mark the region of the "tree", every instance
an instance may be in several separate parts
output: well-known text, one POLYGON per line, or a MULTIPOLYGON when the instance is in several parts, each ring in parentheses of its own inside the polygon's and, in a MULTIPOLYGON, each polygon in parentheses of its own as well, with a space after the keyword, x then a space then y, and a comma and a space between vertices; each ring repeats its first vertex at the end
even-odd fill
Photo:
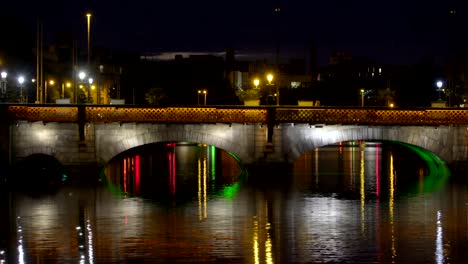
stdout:
POLYGON ((378 89, 377 92, 377 102, 384 106, 389 106, 390 104, 390 103, 394 102, 396 95, 396 91, 389 88, 385 88, 387 89, 378 89))
POLYGON ((158 105, 162 102, 160 101, 166 97, 166 95, 162 88, 150 88, 145 94, 145 100, 150 104, 154 105, 158 105))

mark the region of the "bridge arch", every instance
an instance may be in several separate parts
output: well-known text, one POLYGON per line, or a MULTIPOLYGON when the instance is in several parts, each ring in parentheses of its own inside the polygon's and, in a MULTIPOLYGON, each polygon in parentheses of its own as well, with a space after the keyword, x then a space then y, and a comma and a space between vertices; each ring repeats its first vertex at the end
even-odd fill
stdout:
POLYGON ((133 148, 153 143, 168 142, 188 142, 205 144, 214 146, 220 149, 231 152, 243 161, 250 161, 252 158, 248 150, 249 139, 242 135, 248 132, 249 126, 238 125, 234 130, 233 125, 219 124, 176 125, 156 124, 140 124, 130 123, 128 124, 114 124, 96 125, 96 157, 98 162, 102 164, 106 163, 119 154, 133 148), (111 131, 119 131, 115 134, 111 131))
POLYGON ((8 179, 11 188, 28 191, 39 192, 57 190, 60 185, 67 179, 66 171, 62 163, 54 156, 42 153, 33 153, 17 161, 11 165, 11 172, 8 179))
POLYGON ((340 142, 358 140, 391 141, 397 141, 421 147, 432 152, 444 160, 452 160, 453 156, 452 149, 450 145, 452 138, 447 136, 452 128, 448 126, 443 127, 411 126, 389 127, 340 125, 338 126, 321 126, 298 125, 284 129, 284 138, 291 143, 284 146, 284 152, 290 162, 297 160, 302 155, 317 148, 340 142))

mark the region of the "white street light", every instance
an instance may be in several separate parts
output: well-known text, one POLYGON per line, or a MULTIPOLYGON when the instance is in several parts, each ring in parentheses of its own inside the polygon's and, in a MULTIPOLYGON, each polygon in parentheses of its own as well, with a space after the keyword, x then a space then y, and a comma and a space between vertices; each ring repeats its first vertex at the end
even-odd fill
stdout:
POLYGON ((6 88, 7 80, 6 82, 7 72, 3 71, 1 73, 1 78, 2 78, 0 82, 0 93, 2 98, 5 98, 6 96, 6 88))
POLYGON ((92 98, 91 91, 91 87, 93 83, 94 79, 93 81, 93 78, 88 78, 88 84, 89 82, 88 89, 88 103, 90 103, 92 98))
POLYGON ((26 79, 22 76, 20 76, 19 75, 18 80, 20 87, 20 101, 22 104, 24 100, 23 99, 23 86, 22 86, 25 80, 26 79))
POLYGON ((439 81, 436 82, 436 86, 438 87, 439 97, 438 101, 439 100, 443 100, 441 98, 441 90, 443 89, 441 89, 443 85, 443 82, 439 80, 439 81))
POLYGON ((82 71, 80 72, 79 72, 78 76, 81 81, 83 81, 86 76, 86 73, 82 71))

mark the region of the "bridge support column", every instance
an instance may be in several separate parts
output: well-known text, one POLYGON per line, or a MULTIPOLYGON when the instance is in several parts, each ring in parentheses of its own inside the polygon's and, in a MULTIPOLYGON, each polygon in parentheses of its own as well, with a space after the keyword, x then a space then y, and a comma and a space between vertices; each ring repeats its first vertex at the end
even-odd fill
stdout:
POLYGON ((276 119, 275 121, 276 108, 272 107, 271 107, 267 109, 267 141, 265 147, 265 154, 274 152, 273 135, 274 128, 276 119))
POLYGON ((79 107, 78 105, 78 123, 79 135, 79 139, 80 141, 84 141, 85 139, 85 132, 86 114, 86 110, 84 105, 80 105, 79 107))

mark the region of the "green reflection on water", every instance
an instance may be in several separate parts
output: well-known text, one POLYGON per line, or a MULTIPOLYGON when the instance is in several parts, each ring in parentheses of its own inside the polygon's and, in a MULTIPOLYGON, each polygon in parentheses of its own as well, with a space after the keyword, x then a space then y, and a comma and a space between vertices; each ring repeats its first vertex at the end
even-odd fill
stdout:
MULTIPOLYGON (((217 158, 218 149, 214 146, 201 145, 197 144, 194 148, 198 149, 202 148, 207 150, 205 157, 197 157, 206 163, 202 169, 198 168, 198 175, 194 175, 202 179, 202 184, 198 192, 206 193, 206 183, 203 182, 208 178, 211 182, 211 192, 207 195, 214 197, 220 197, 228 199, 233 199, 238 193, 248 174, 240 159, 234 154, 228 151, 220 150, 225 153, 223 158, 217 158), (233 171, 239 170, 239 174, 228 175, 222 175, 219 166, 233 166, 234 163, 238 168, 233 171), (226 182, 222 183, 217 181, 223 181, 224 178, 229 181, 230 176, 233 182, 226 182), (232 161, 227 161, 226 157, 232 158, 232 161), (227 176, 226 178, 222 176, 227 176)), ((127 155, 123 155, 104 166, 100 173, 100 179, 103 184, 114 196, 119 197, 147 195, 151 197, 151 193, 135 193, 131 191, 126 192, 120 181, 123 175, 115 175, 111 174, 107 175, 110 171, 105 169, 109 166, 114 166, 119 164, 121 160, 130 157, 127 155)), ((176 175, 176 177, 187 177, 188 175, 186 171, 180 175, 176 175)), ((128 177, 135 177, 134 172, 130 171, 128 172, 128 177)), ((131 156, 138 155, 133 152, 129 155, 131 156)), ((181 193, 177 196, 183 195, 181 197, 185 195, 185 193, 181 193)), ((165 156, 164 151, 159 154, 165 156)), ((176 171, 179 172, 178 168, 176 171)))
MULTIPOLYGON (((445 184, 451 174, 449 169, 445 163, 436 155, 430 151, 418 146, 406 143, 394 141, 393 143, 401 145, 413 151, 419 155, 426 163, 428 167, 428 175, 424 175, 424 179, 422 191, 423 193, 432 192, 437 190, 445 184)), ((422 192, 418 187, 418 191, 414 192, 422 192)))
POLYGON ((122 190, 120 185, 116 184, 114 184, 110 181, 108 181, 105 172, 105 166, 104 166, 101 171, 100 175, 100 179, 103 184, 114 196, 121 197, 125 196, 125 194, 122 190))

